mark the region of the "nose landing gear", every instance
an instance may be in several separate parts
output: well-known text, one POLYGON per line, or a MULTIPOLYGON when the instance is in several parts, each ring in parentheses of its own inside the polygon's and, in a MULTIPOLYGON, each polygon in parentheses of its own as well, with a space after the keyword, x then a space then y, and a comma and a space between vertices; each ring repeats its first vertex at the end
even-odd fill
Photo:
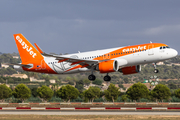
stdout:
POLYGON ((160 70, 156 69, 156 63, 153 63, 154 67, 154 73, 158 73, 159 71, 160 70))
POLYGON ((158 73, 160 71, 158 69, 154 69, 154 73, 158 73))

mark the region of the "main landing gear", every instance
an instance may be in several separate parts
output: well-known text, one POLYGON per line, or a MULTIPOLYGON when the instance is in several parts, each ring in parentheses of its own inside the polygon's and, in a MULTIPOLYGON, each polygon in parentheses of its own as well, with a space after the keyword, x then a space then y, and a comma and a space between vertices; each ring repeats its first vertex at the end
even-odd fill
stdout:
POLYGON ((88 76, 88 79, 92 81, 94 81, 96 78, 96 76, 92 74, 88 76))
POLYGON ((110 81, 111 79, 111 77, 107 74, 108 75, 104 76, 104 81, 110 81))
POLYGON ((95 74, 94 76, 93 73, 93 67, 91 70, 91 75, 88 76, 88 78, 90 81, 94 81, 96 78, 95 74))
MULTIPOLYGON (((88 78, 90 81, 94 81, 96 78, 96 76, 92 74, 88 76, 88 78)), ((111 79, 111 77, 107 74, 108 75, 104 76, 104 81, 110 81, 111 79)))
POLYGON ((156 63, 153 63, 154 67, 154 73, 158 73, 159 71, 160 70, 156 69, 156 63))

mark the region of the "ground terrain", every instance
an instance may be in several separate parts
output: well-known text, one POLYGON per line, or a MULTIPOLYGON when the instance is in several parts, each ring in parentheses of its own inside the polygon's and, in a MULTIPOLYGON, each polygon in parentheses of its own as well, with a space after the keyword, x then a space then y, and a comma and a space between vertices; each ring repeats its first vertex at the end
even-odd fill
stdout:
POLYGON ((111 103, 102 104, 99 103, 95 104, 97 103, 91 104, 83 104, 83 105, 80 103, 72 103, 68 105, 69 104, 60 105, 60 103, 49 103, 51 104, 45 103, 40 103, 42 104, 37 103, 23 104, 15 103, 12 103, 8 104, 0 104, 0 107, 41 107, 56 108, 71 108, 78 107, 82 108, 97 107, 113 107, 111 108, 116 107, 179 107, 180 109, 180 105, 178 102, 177 104, 175 103, 171 104, 167 103, 160 103, 156 104, 152 103, 153 104, 148 103, 150 104, 142 103, 135 103, 137 104, 131 103, 127 104, 121 103, 114 103, 114 105, 111 103))
POLYGON ((180 119, 180 115, 152 115, 154 116, 146 115, 69 115, 71 116, 65 115, 0 115, 0 120, 34 120, 32 119, 37 120, 37 119, 40 120, 52 120, 50 119, 57 120, 163 120, 161 119, 166 120, 178 120, 180 119))

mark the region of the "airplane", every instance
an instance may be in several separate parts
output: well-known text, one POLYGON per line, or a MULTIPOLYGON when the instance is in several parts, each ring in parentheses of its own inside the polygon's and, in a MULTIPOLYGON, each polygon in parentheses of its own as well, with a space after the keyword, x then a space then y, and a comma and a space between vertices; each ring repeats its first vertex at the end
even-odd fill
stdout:
POLYGON ((88 77, 89 80, 94 81, 97 77, 93 74, 95 70, 101 73, 106 73, 106 76, 104 76, 104 81, 110 81, 111 79, 108 73, 116 72, 120 72, 124 74, 122 75, 127 75, 141 72, 141 65, 144 64, 154 63, 154 72, 157 73, 160 71, 156 68, 156 63, 162 61, 178 56, 178 52, 174 49, 170 48, 168 45, 161 43, 152 43, 152 42, 145 44, 136 45, 107 49, 85 52, 81 52, 73 54, 63 55, 48 54, 42 51, 42 49, 35 43, 36 48, 20 33, 18 34, 14 34, 14 38, 21 58, 22 63, 16 64, 11 64, 16 69, 22 69, 26 71, 43 73, 54 74, 68 74, 84 72, 92 72, 88 77))

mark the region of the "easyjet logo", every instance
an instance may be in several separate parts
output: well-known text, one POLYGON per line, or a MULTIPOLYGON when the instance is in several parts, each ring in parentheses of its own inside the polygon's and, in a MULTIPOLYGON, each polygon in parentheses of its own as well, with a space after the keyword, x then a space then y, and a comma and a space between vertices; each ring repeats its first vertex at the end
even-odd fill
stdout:
POLYGON ((123 52, 136 51, 141 50, 145 50, 146 48, 146 46, 139 46, 137 47, 131 48, 123 49, 123 52))
POLYGON ((34 57, 38 55, 32 50, 33 48, 28 46, 20 37, 21 36, 16 36, 16 40, 21 44, 23 49, 24 49, 34 58, 36 58, 34 57))

